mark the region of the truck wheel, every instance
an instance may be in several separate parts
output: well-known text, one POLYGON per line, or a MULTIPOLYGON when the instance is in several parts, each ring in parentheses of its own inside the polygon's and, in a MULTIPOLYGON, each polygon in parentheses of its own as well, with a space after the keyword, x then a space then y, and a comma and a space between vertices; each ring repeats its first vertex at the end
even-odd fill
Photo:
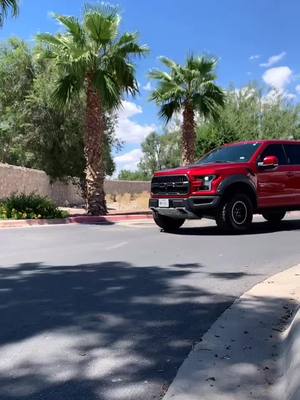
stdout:
POLYGON ((184 219, 177 219, 161 215, 157 213, 153 213, 153 217, 156 224, 166 232, 173 232, 177 230, 182 226, 185 221, 184 219))
POLYGON ((253 217, 253 205, 250 199, 246 194, 238 193, 229 198, 222 202, 217 214, 216 220, 217 224, 220 229, 225 230, 237 232, 242 232, 248 229, 252 221, 253 217))
POLYGON ((284 217, 285 217, 286 213, 285 211, 269 211, 262 214, 264 219, 270 223, 275 224, 279 224, 284 217))

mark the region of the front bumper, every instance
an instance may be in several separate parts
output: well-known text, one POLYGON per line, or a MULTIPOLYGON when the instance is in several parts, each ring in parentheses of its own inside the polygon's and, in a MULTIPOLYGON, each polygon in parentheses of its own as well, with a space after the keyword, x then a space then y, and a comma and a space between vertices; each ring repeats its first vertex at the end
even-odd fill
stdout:
POLYGON ((194 219, 198 219, 207 216, 213 216, 220 202, 220 196, 216 195, 217 196, 207 196, 191 197, 186 199, 176 198, 169 198, 169 207, 159 207, 159 199, 153 198, 149 199, 149 208, 153 211, 157 213, 175 218, 194 219))

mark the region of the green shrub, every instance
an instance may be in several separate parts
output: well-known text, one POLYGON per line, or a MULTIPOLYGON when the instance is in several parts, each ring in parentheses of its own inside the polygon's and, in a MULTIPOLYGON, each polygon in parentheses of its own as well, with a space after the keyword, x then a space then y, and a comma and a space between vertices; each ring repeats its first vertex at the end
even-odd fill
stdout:
POLYGON ((47 219, 60 218, 64 218, 68 216, 68 213, 65 212, 58 209, 55 205, 50 199, 34 194, 27 195, 23 194, 13 195, 9 198, 0 202, 0 219, 37 219, 42 218, 47 219))

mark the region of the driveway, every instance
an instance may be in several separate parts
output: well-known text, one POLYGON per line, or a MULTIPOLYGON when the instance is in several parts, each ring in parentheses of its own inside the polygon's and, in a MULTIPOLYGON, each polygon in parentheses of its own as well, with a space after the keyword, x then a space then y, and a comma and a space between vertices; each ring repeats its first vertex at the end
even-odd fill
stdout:
POLYGON ((161 233, 153 224, 139 222, 126 225, 64 226, 0 230, 0 400, 151 400, 160 398, 176 374, 177 370, 191 349, 219 316, 237 297, 257 283, 289 266, 300 263, 300 222, 289 218, 278 232, 270 230, 265 223, 257 222, 247 235, 221 235, 211 223, 199 227, 190 221, 178 234, 161 233))

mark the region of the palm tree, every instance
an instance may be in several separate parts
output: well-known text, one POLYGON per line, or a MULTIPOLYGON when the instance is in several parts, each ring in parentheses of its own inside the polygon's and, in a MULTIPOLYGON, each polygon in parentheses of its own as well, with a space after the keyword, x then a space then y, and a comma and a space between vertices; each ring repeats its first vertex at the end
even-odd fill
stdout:
POLYGON ((211 117, 217 120, 219 113, 219 109, 224 106, 225 94, 215 83, 216 78, 215 71, 217 60, 206 56, 196 57, 192 55, 187 58, 186 65, 182 66, 166 57, 161 57, 162 63, 170 69, 170 73, 164 72, 157 70, 150 72, 150 77, 158 81, 158 87, 152 93, 150 98, 160 106, 160 116, 168 122, 175 113, 183 112, 182 136, 183 152, 183 164, 192 164, 195 160, 196 139, 195 124, 195 111, 204 118, 211 117))
POLYGON ((0 0, 0 26, 2 26, 5 18, 10 10, 12 14, 14 16, 16 16, 18 14, 19 8, 19 1, 17 0, 0 0))
POLYGON ((137 43, 137 33, 126 33, 119 36, 120 17, 115 8, 108 6, 86 8, 82 24, 75 17, 61 16, 54 16, 64 27, 67 33, 54 36, 50 34, 41 34, 37 36, 41 42, 47 45, 46 56, 53 59, 60 72, 60 76, 53 97, 56 103, 65 106, 72 97, 78 95, 83 89, 86 96, 84 145, 86 164, 86 198, 88 214, 101 215, 107 213, 104 189, 104 147, 105 125, 105 112, 118 109, 121 105, 122 95, 125 93, 133 95, 138 92, 138 85, 135 76, 135 68, 131 61, 132 56, 143 56, 148 50, 146 46, 142 46, 137 43))

